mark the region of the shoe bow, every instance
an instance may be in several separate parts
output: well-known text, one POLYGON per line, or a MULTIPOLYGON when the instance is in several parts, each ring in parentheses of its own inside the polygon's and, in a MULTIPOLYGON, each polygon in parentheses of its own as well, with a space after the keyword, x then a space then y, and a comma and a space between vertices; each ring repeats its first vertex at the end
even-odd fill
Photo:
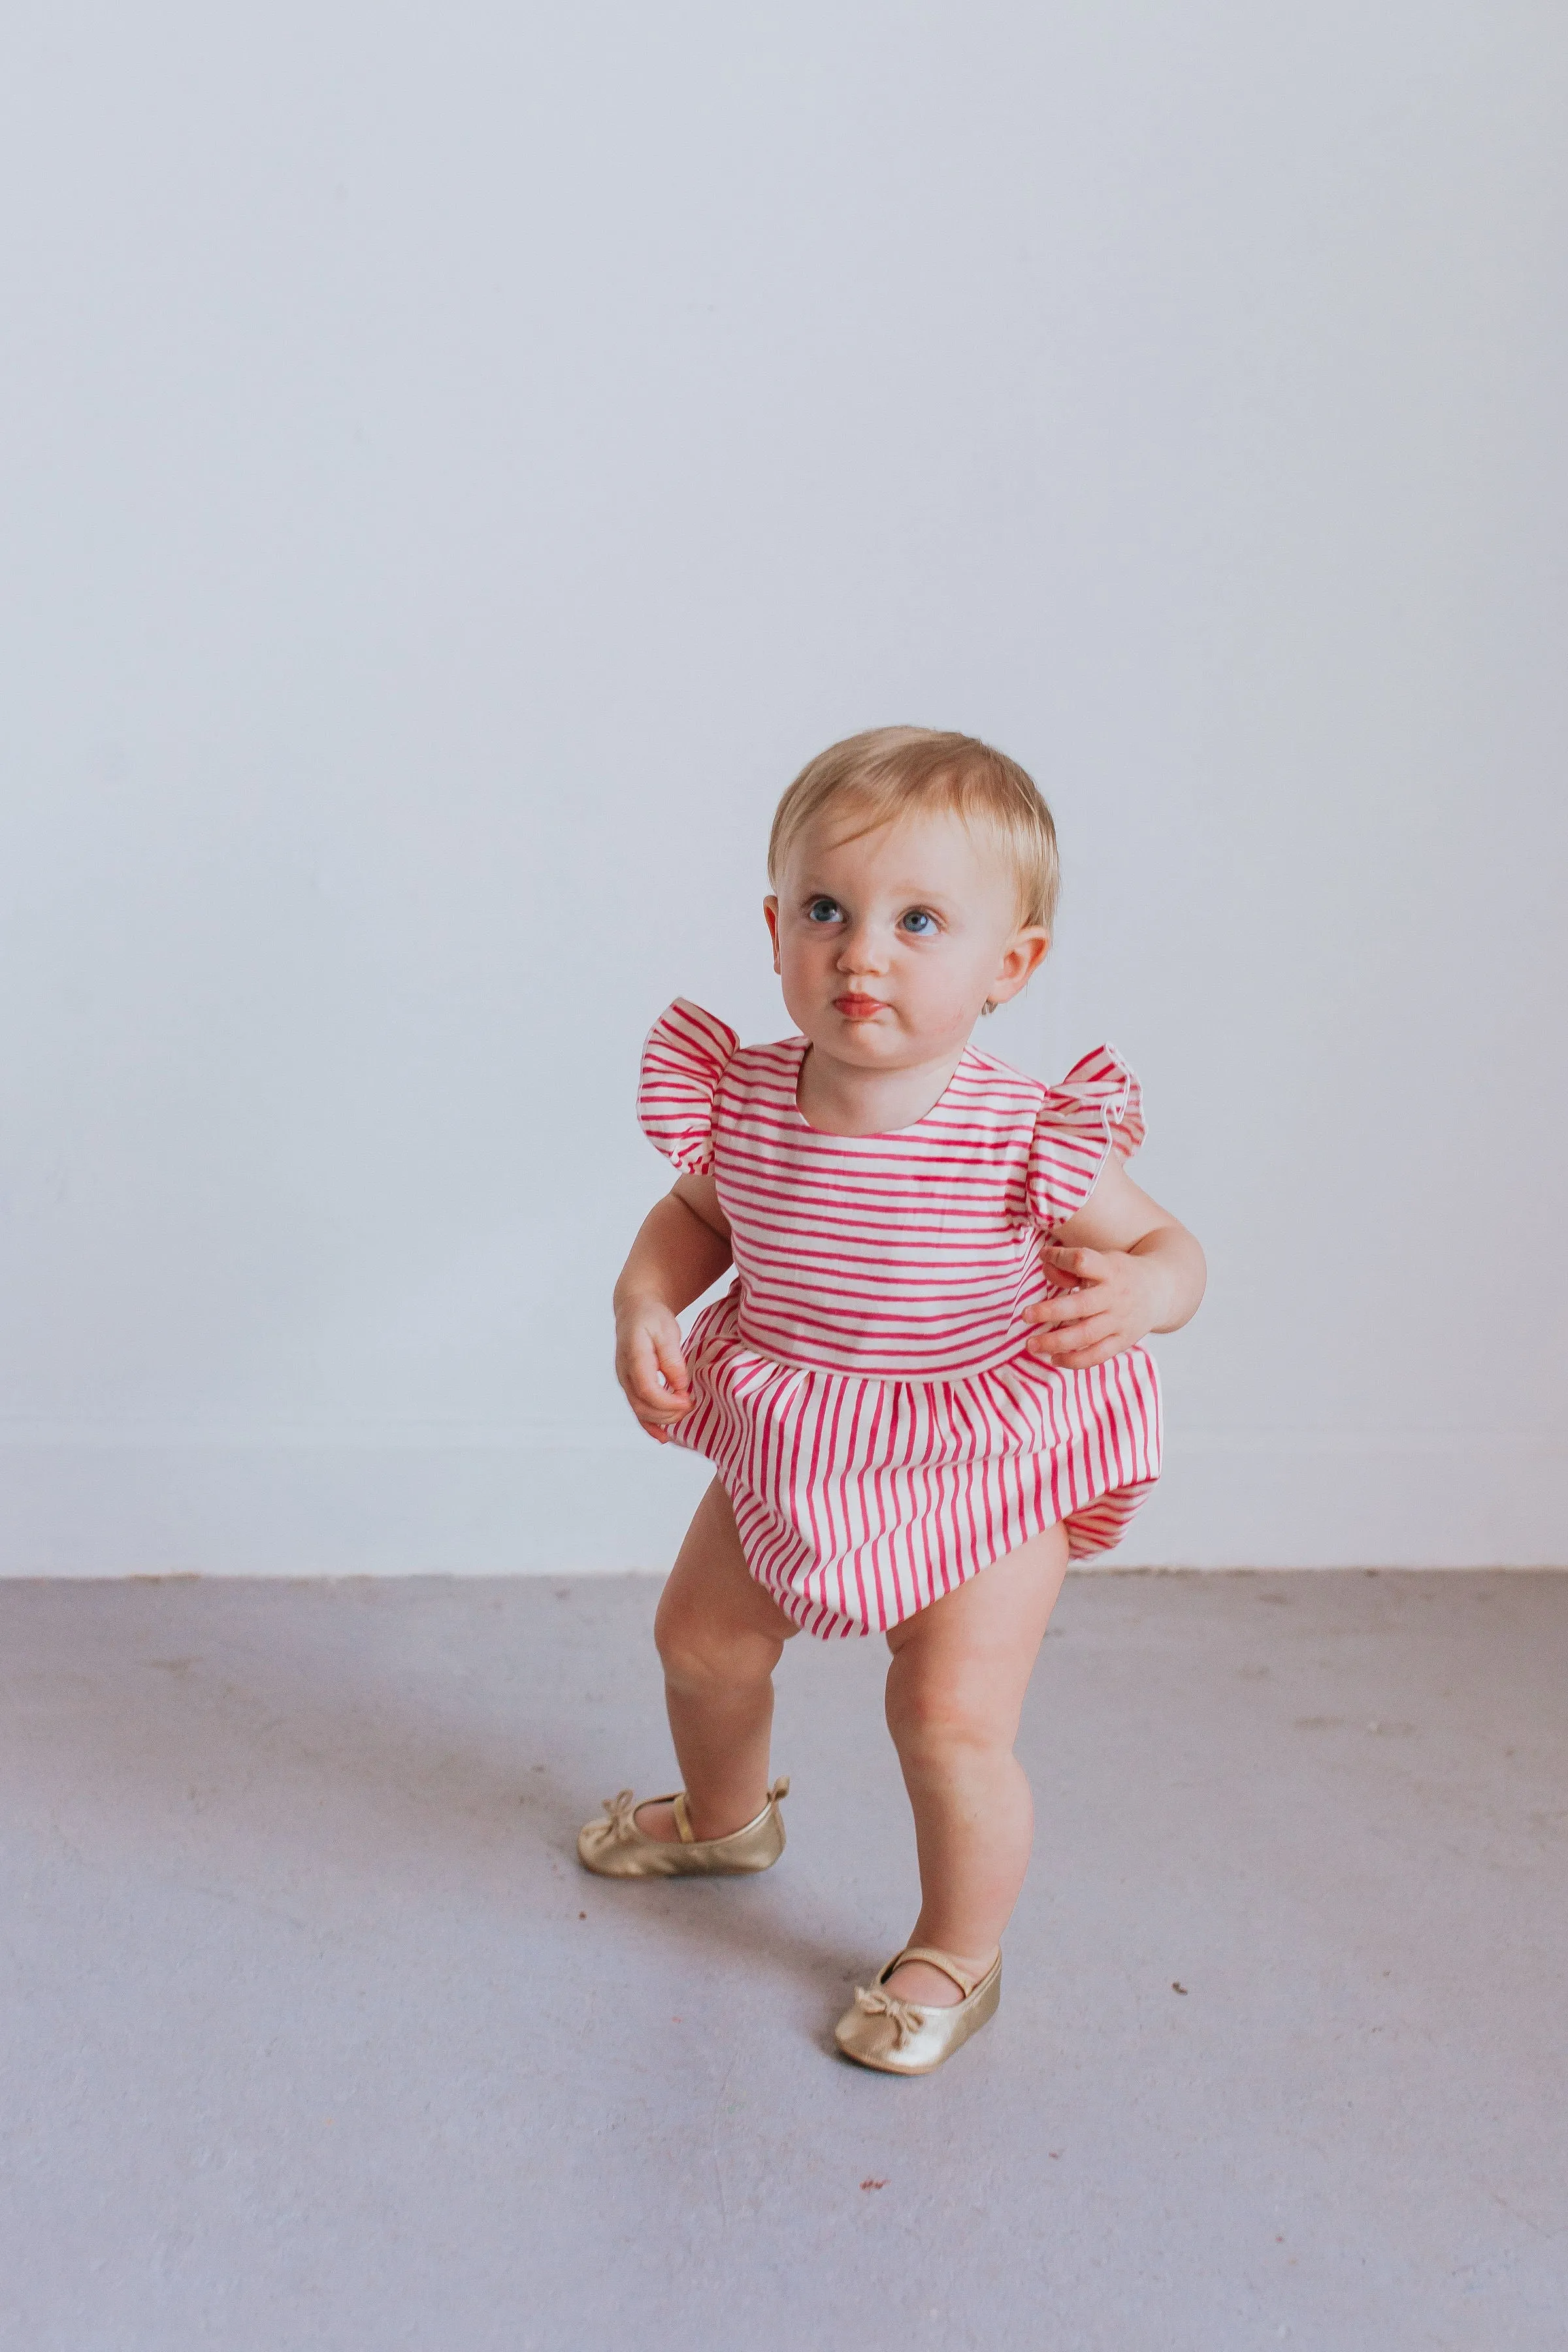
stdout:
POLYGON ((608 1817, 607 1832, 612 1843, 632 1843, 640 1833, 637 1831, 633 1816, 636 1809, 636 1799, 632 1789, 624 1789, 612 1800, 602 1801, 604 1810, 608 1817))
POLYGON ((854 1997, 857 2006, 868 2015, 886 2015, 895 2029, 895 2049, 900 2049, 926 2022, 926 2014, 923 2010, 881 1990, 856 1987, 854 1997))

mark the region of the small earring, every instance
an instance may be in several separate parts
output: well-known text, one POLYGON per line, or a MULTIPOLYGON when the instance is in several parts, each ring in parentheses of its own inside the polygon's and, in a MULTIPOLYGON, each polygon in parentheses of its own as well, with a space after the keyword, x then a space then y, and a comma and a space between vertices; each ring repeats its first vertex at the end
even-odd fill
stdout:
POLYGON ((996 1001, 986 1000, 983 1005, 982 1010, 983 1016, 992 1014, 997 1008, 996 1001))

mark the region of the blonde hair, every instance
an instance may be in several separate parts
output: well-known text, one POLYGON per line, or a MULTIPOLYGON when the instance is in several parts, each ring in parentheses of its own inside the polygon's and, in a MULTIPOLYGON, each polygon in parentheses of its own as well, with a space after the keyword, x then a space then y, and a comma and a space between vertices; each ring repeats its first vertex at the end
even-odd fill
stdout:
POLYGON ((1020 927, 1051 928, 1060 883, 1056 829, 1050 812, 1031 778, 1016 761, 973 737, 908 726, 872 729, 834 744, 808 762, 784 793, 774 816, 768 851, 768 877, 775 889, 793 846, 804 830, 825 814, 840 809, 860 820, 858 830, 868 831, 902 815, 934 810, 956 815, 968 826, 989 835, 1012 868, 1018 888, 1020 927))

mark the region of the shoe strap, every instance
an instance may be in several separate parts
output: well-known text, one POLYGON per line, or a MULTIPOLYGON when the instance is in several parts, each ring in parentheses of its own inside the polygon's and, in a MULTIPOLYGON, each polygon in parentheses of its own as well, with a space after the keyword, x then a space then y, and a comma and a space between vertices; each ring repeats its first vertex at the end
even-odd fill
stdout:
MULTIPOLYGON (((682 1790, 669 1800, 679 1840, 684 1843, 697 1843, 689 1820, 686 1792, 682 1790)), ((767 1803, 754 1822, 742 1825, 747 1829, 755 1827, 765 1816, 767 1811, 781 1801, 788 1793, 790 1783, 788 1776, 783 1776, 769 1789, 767 1803)))
POLYGON ((884 1982, 900 1966, 908 1961, 922 1961, 936 1968, 956 1985, 965 2000, 972 1996, 976 1987, 990 1971, 989 1968, 976 1974, 967 1969, 952 1955, 932 1948, 910 1946, 904 1948, 882 1972, 879 1982, 884 1982))

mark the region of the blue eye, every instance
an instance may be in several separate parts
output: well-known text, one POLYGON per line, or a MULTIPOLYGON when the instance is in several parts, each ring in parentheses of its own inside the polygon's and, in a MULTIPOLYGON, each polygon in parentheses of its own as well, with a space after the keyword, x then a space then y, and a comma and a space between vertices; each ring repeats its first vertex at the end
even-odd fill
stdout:
POLYGON ((807 922, 821 924, 831 923, 841 919, 842 911, 837 903, 827 898, 822 897, 812 901, 805 910, 807 922))
POLYGON ((936 919, 927 910, 916 908, 908 912, 900 919, 900 927, 912 936, 922 937, 932 935, 938 928, 936 919))

